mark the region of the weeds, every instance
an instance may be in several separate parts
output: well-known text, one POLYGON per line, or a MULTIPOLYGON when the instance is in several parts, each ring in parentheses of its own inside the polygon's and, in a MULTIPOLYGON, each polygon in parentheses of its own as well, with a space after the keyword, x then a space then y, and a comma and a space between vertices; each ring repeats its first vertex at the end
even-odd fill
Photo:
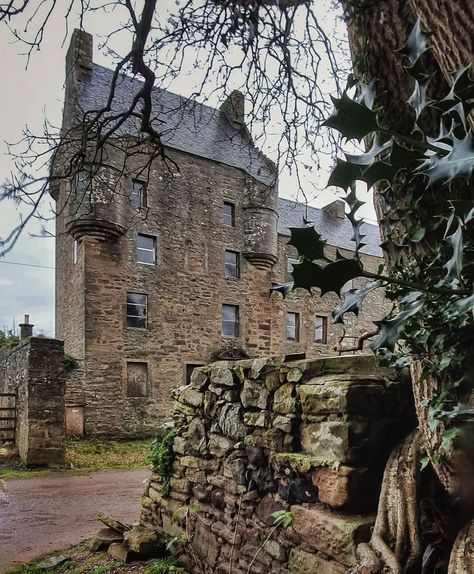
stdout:
POLYGON ((150 566, 144 574, 171 574, 184 573, 185 571, 183 567, 179 566, 174 558, 167 557, 159 559, 152 562, 150 566))

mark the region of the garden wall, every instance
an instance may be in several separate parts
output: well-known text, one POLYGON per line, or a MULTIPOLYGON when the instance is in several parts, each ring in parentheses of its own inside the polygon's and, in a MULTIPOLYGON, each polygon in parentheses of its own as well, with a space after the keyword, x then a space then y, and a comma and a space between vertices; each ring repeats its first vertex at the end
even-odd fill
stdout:
POLYGON ((152 475, 144 493, 141 523, 156 529, 165 540, 171 540, 180 559, 191 572, 237 574, 247 573, 343 574, 354 561, 356 544, 369 539, 379 492, 383 468, 390 451, 414 425, 409 381, 397 381, 394 373, 377 367, 373 356, 352 356, 290 362, 265 358, 232 362, 221 362, 194 370, 190 385, 176 389, 174 418, 177 434, 173 441, 174 460, 170 477, 152 475), (273 513, 281 510, 292 513, 286 517, 293 523, 287 527, 276 525, 273 513), (169 497, 163 497, 169 479, 169 497))

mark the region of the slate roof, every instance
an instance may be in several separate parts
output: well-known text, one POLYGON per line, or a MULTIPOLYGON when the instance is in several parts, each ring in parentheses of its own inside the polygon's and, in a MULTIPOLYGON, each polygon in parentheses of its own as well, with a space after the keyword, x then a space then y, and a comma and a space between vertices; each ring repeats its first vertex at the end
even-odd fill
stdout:
MULTIPOLYGON (((166 146, 244 170, 257 180, 267 185, 275 184, 276 171, 273 163, 254 147, 242 131, 232 125, 223 112, 162 89, 154 88, 153 93, 153 109, 156 116, 154 122, 155 129, 162 135, 162 141, 166 146)), ((78 102, 83 111, 95 110, 105 105, 108 98, 113 72, 101 66, 94 64, 91 73, 85 76, 78 102)), ((117 81, 116 96, 112 112, 120 112, 127 109, 132 101, 133 96, 140 88, 142 82, 122 74, 117 81)), ((137 120, 131 117, 120 128, 117 135, 133 135, 137 133, 137 120)))
MULTIPOLYGON (((303 217, 313 223, 315 228, 330 245, 344 249, 354 250, 355 245, 351 238, 353 234, 351 222, 346 218, 337 218, 330 215, 322 209, 311 207, 305 204, 279 198, 278 207, 279 218, 278 223, 278 233, 284 235, 290 235, 289 227, 304 227, 303 217)), ((378 226, 366 223, 364 223, 361 228, 362 233, 366 235, 363 241, 367 245, 360 250, 363 253, 381 257, 382 251, 379 245, 381 241, 378 226)))

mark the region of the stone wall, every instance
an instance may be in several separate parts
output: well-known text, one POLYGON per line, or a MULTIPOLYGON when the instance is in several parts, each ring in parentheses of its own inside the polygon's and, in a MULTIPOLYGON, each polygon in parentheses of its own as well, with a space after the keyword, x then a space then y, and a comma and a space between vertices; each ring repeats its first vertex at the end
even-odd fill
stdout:
POLYGON ((65 386, 63 341, 40 337, 29 337, 16 346, 7 356, 3 392, 16 392, 17 398, 16 442, 22 461, 29 466, 43 466, 47 465, 58 466, 64 464, 64 396, 65 386))
POLYGON ((232 362, 220 362, 194 371, 190 385, 175 390, 174 420, 177 432, 173 445, 174 457, 169 498, 162 497, 163 478, 152 474, 144 493, 141 524, 154 527, 164 539, 174 539, 179 558, 192 572, 245 574, 249 568, 251 573, 343 574, 354 561, 356 544, 369 538, 380 487, 383 468, 390 451, 410 429, 414 423, 409 381, 398 382, 394 373, 377 367, 373 357, 363 355, 288 362, 265 358, 232 362), (275 526, 272 513, 280 510, 292 512, 292 525, 287 528, 275 526))

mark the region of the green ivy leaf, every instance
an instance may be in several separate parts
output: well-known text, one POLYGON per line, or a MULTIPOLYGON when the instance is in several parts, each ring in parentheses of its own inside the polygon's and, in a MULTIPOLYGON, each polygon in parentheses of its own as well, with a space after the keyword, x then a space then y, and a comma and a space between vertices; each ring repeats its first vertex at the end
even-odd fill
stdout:
POLYGON ((338 99, 333 97, 332 99, 336 109, 334 114, 327 119, 322 125, 335 129, 348 139, 356 139, 360 140, 371 133, 380 129, 377 120, 377 116, 376 112, 368 108, 365 103, 358 103, 352 99, 345 93, 338 99))
POLYGON ((281 510, 271 513, 272 518, 274 518, 274 526, 281 526, 284 528, 288 528, 292 524, 294 520, 294 516, 292 512, 283 510, 281 510))
POLYGON ((420 18, 418 18, 414 26, 409 34, 405 44, 405 46, 397 51, 406 56, 412 64, 415 64, 419 57, 426 52, 429 46, 429 38, 431 34, 422 31, 420 18))
POLYGON ((400 303, 402 310, 392 319, 374 322, 379 328, 379 332, 376 339, 369 345, 373 349, 385 348, 392 350, 397 342, 401 339, 404 332, 407 320, 411 317, 419 312, 423 308, 424 300, 420 298, 421 293, 417 292, 412 292, 409 296, 405 297, 400 303))
POLYGON ((450 450, 454 439, 459 435, 459 429, 457 428, 453 428, 446 430, 442 433, 441 438, 441 443, 440 448, 447 451, 450 450))
POLYGON ((426 232, 426 229, 424 228, 420 228, 416 230, 411 237, 411 241, 415 243, 417 243, 421 241, 424 237, 426 232))
POLYGON ((297 250, 299 255, 304 257, 306 259, 313 260, 326 259, 324 252, 324 248, 326 245, 326 241, 322 239, 322 236, 315 230, 314 225, 310 227, 296 228, 290 228, 291 237, 288 245, 294 246, 297 250))
POLYGON ((360 262, 354 259, 341 259, 323 266, 312 262, 305 259, 302 263, 293 267, 294 288, 304 288, 310 292, 313 287, 321 289, 321 296, 332 291, 339 295, 341 289, 345 283, 355 278, 363 275, 363 271, 360 262))
POLYGON ((352 312, 357 316, 358 316, 362 303, 367 295, 370 292, 377 288, 382 287, 383 283, 379 280, 369 281, 360 289, 349 289, 344 295, 344 299, 343 303, 332 311, 333 324, 344 323, 343 318, 344 314, 348 312, 352 312))
POLYGON ((466 137, 460 139, 453 137, 451 150, 447 155, 441 156, 437 153, 432 155, 422 163, 416 171, 428 177, 428 185, 432 185, 438 183, 445 184, 457 177, 463 176, 467 181, 471 177, 474 166, 474 139, 472 133, 468 133, 466 137))

